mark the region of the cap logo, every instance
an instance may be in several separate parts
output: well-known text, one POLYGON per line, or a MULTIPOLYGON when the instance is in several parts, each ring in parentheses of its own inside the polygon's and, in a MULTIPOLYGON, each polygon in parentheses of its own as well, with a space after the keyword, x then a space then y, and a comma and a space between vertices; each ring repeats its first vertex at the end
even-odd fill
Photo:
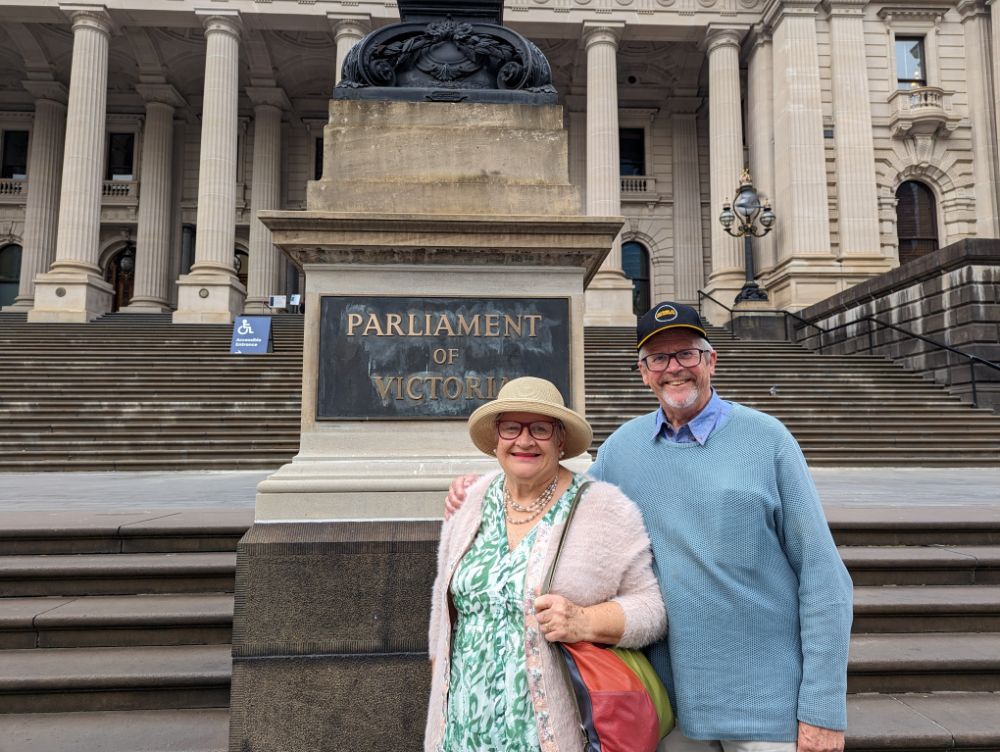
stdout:
POLYGON ((665 305, 657 309, 654 314, 655 320, 662 323, 671 321, 677 318, 678 314, 677 310, 673 306, 665 305))

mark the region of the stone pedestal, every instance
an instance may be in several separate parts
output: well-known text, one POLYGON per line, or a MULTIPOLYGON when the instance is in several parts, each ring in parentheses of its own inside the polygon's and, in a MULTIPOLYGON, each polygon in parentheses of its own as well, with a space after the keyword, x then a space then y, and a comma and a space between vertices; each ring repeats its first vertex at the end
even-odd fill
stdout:
POLYGON ((274 241, 306 274, 301 447, 295 458, 258 486, 255 524, 240 545, 234 630, 231 750, 421 750, 429 676, 425 637, 440 518, 447 485, 456 474, 494 469, 497 463, 477 452, 467 435, 465 416, 499 389, 501 375, 564 376, 564 399, 577 410, 584 410, 583 349, 584 292, 621 229, 621 218, 578 216, 579 198, 568 180, 566 135, 558 106, 360 101, 332 101, 324 139, 325 179, 308 185, 306 212, 261 212, 274 241), (544 313, 506 321, 482 308, 513 303, 544 313), (447 322, 412 314, 412 307, 440 304, 454 316, 447 322), (545 353, 555 340, 566 344, 556 357, 526 366, 535 350, 545 353))

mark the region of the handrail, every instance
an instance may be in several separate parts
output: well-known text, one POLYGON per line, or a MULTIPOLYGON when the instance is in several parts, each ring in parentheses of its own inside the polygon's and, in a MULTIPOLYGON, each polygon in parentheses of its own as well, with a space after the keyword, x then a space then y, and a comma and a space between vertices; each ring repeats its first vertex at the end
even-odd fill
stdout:
MULTIPOLYGON (((786 336, 788 331, 788 318, 790 317, 824 332, 828 331, 819 326, 790 311, 778 309, 754 309, 754 312, 746 312, 747 316, 753 313, 769 313, 780 314, 784 317, 786 336)), ((701 313, 701 302, 703 298, 706 298, 730 313, 729 329, 735 336, 735 323, 737 316, 740 312, 729 307, 715 298, 710 294, 702 290, 698 290, 698 305, 699 313, 701 313)))
MULTIPOLYGON (((972 407, 978 407, 978 401, 975 365, 982 365, 1000 372, 1000 364, 988 360, 976 355, 968 353, 933 339, 911 332, 896 325, 881 321, 872 316, 862 317, 853 321, 831 327, 823 327, 793 312, 775 309, 755 309, 752 313, 781 313, 785 318, 785 329, 787 334, 789 317, 820 332, 817 352, 822 353, 824 347, 829 346, 824 340, 824 335, 864 322, 868 323, 868 353, 874 355, 875 346, 873 324, 885 328, 898 332, 910 338, 919 340, 967 359, 969 367, 972 403, 972 407)), ((703 299, 708 299, 729 313, 729 329, 736 336, 735 323, 738 319, 738 312, 718 300, 704 290, 698 290, 698 308, 701 313, 703 299)), ((797 341, 800 327, 794 330, 793 341, 797 341)), ((850 337, 845 337, 844 342, 850 337)))
MULTIPOLYGON (((978 408, 977 386, 975 372, 976 364, 983 365, 1000 372, 1000 365, 974 354, 968 353, 928 337, 909 331, 898 326, 879 320, 872 316, 866 316, 825 329, 813 323, 796 316, 800 320, 819 329, 825 334, 833 332, 865 322, 868 324, 868 353, 873 355, 875 346, 872 324, 898 332, 910 338, 922 341, 935 347, 955 354, 966 359, 969 366, 972 406, 978 408)), ((816 351, 821 352, 825 344, 820 334, 820 344, 816 351)), ((844 342, 850 337, 845 337, 844 342)))

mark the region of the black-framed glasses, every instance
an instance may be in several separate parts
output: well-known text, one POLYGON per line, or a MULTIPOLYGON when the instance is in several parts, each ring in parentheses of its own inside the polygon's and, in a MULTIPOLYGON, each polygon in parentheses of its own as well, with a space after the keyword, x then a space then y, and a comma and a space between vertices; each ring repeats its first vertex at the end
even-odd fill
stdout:
POLYGON ((711 352, 710 350, 695 348, 691 348, 671 353, 654 353, 639 359, 639 363, 652 372, 661 372, 667 369, 672 359, 676 359, 681 367, 689 368, 698 364, 705 353, 711 352))
POLYGON ((526 426, 531 437, 540 441, 550 440, 554 436, 558 421, 539 421, 523 422, 511 420, 497 420, 496 425, 498 434, 501 438, 509 440, 517 439, 526 426))

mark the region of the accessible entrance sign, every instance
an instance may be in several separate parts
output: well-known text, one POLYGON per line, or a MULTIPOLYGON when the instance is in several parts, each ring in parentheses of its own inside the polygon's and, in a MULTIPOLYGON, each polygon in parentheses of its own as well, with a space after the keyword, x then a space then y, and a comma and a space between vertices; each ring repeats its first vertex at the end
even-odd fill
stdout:
POLYGON ((230 354, 265 354, 273 351, 271 332, 271 316, 238 316, 233 324, 230 354))
POLYGON ((570 405, 569 304, 568 298, 468 298, 369 296, 325 296, 321 297, 317 419, 433 419, 466 417, 477 407, 495 398, 500 388, 510 379, 530 375, 550 379, 570 405))

